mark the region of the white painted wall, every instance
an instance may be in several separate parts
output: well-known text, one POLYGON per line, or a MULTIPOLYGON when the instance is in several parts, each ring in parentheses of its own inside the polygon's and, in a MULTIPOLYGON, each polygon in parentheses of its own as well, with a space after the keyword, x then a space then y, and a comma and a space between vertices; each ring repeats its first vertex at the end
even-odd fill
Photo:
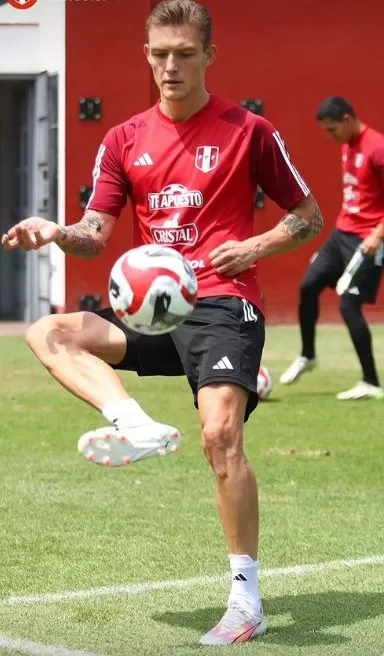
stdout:
MULTIPOLYGON (((59 154, 58 169, 58 186, 59 222, 65 224, 65 0, 39 0, 32 8, 24 10, 15 9, 7 4, 0 6, 0 75, 36 74, 43 71, 47 71, 52 74, 58 74, 58 109, 59 115, 58 138, 58 150, 59 154)), ((54 244, 51 249, 52 276, 51 287, 51 304, 62 308, 65 304, 65 260, 64 255, 54 244)))
POLYGON ((57 72, 64 68, 65 40, 65 0, 39 0, 32 8, 25 10, 18 10, 7 4, 0 6, 0 73, 33 73, 42 71, 57 72))

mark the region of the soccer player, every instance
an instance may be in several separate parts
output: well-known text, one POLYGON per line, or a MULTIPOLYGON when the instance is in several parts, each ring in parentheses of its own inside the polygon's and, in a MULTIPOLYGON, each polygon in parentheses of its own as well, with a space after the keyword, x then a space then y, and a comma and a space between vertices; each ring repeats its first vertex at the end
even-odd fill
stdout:
POLYGON ((227 610, 220 622, 201 639, 202 644, 217 645, 244 642, 266 632, 258 585, 258 496, 255 475, 243 451, 243 425, 257 405, 257 374, 265 341, 256 261, 295 249, 320 233, 323 219, 315 200, 291 160, 280 134, 268 121, 206 91, 205 70, 215 60, 216 48, 211 41, 211 19, 206 7, 191 0, 172 0, 158 4, 147 19, 147 44, 143 47, 160 93, 160 101, 150 109, 109 130, 98 151, 93 174, 93 191, 82 220, 66 227, 35 217, 20 221, 1 239, 5 247, 31 250, 54 241, 65 253, 89 258, 102 253, 128 197, 132 203, 135 246, 153 242, 174 247, 193 263, 199 282, 199 300, 190 318, 172 333, 157 337, 139 336, 123 326, 108 307, 94 313, 82 312, 45 316, 29 328, 26 341, 42 363, 63 386, 101 412, 110 424, 107 428, 89 432, 79 440, 79 449, 97 462, 108 452, 113 465, 171 452, 181 439, 177 429, 155 422, 125 390, 115 369, 132 370, 141 375, 186 375, 199 411, 203 449, 215 475, 219 512, 228 547, 232 581, 227 610), (286 212, 278 225, 257 236, 253 236, 254 198, 257 185, 286 212))
POLYGON ((290 384, 298 380, 302 374, 313 369, 316 364, 315 329, 319 314, 319 296, 326 287, 334 287, 359 245, 366 257, 347 289, 340 297, 340 311, 348 329, 362 369, 362 380, 350 389, 337 395, 338 400, 349 400, 365 398, 384 398, 384 394, 380 384, 373 354, 371 333, 362 311, 364 303, 374 304, 378 293, 383 267, 384 215, 384 136, 359 120, 354 109, 345 99, 336 96, 325 99, 318 108, 317 119, 324 130, 332 139, 341 145, 341 160, 343 180, 343 203, 331 235, 312 259, 300 287, 299 319, 302 345, 301 354, 280 377, 281 384, 290 384))

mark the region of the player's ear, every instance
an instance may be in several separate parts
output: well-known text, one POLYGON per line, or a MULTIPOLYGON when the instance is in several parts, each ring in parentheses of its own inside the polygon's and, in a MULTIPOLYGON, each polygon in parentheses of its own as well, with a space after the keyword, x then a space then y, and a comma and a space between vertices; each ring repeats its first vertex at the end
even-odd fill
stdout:
POLYGON ((143 48, 145 56, 147 59, 147 60, 149 59, 149 55, 150 51, 149 46, 148 44, 144 44, 144 48, 143 48))
POLYGON ((211 44, 207 47, 206 52, 206 62, 207 66, 209 66, 213 64, 216 58, 218 50, 216 46, 213 44, 211 44))

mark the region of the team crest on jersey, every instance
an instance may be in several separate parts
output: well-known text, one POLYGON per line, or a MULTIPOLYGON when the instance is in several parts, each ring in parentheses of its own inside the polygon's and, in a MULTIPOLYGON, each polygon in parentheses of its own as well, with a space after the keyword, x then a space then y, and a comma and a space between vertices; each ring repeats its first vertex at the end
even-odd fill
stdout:
POLYGON ((219 160, 219 147, 215 146, 199 146, 196 151, 195 160, 195 167, 199 170, 205 173, 209 172, 213 170, 218 166, 219 160))

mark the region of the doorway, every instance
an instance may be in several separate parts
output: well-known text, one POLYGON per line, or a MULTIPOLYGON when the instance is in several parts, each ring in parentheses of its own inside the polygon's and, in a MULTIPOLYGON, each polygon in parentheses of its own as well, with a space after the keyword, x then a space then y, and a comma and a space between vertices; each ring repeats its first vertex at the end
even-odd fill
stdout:
MULTIPOLYGON (((0 234, 6 232, 12 225, 25 218, 36 215, 57 220, 57 161, 58 157, 57 136, 57 76, 50 77, 43 73, 36 76, 1 76, 0 81, 0 234)), ((25 252, 21 250, 7 252, 0 248, 0 320, 32 322, 41 316, 51 313, 50 292, 50 269, 49 246, 38 252, 25 252)))

